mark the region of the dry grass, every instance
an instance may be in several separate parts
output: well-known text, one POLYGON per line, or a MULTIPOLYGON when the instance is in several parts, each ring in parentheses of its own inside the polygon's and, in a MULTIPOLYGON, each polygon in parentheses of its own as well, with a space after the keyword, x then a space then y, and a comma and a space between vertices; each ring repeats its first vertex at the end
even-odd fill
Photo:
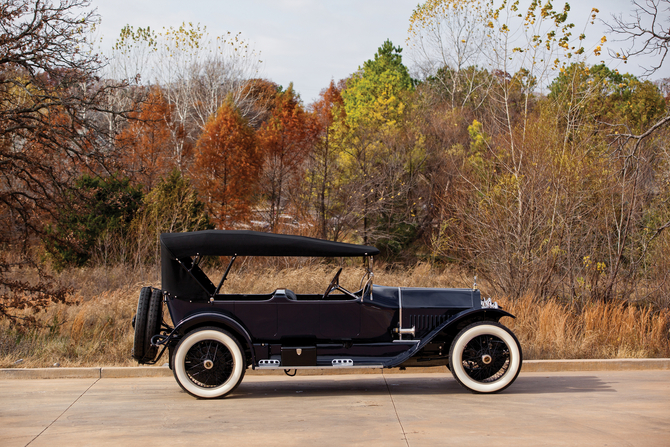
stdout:
POLYGON ((90 366, 109 365, 128 366, 136 364, 130 357, 133 339, 133 332, 130 323, 135 310, 138 291, 136 287, 125 286, 117 289, 100 293, 86 300, 80 297, 80 304, 69 306, 58 304, 53 305, 39 317, 46 327, 25 332, 18 332, 10 329, 5 325, 0 333, 0 367, 46 367, 57 363, 61 366, 90 366), (18 364, 14 363, 19 359, 24 359, 18 364))
MULTIPOLYGON (((137 271, 122 266, 79 269, 63 272, 55 278, 59 283, 73 287, 79 304, 67 306, 61 304, 53 305, 39 316, 45 327, 22 333, 10 329, 5 322, 0 323, 0 367, 46 367, 58 363, 62 366, 128 366, 136 364, 130 357, 133 335, 130 322, 135 312, 139 289, 144 285, 159 286, 158 274, 155 268, 137 271)), ((525 297, 515 302, 500 301, 506 309, 517 316, 516 320, 506 318, 502 322, 512 328, 521 342, 525 359, 652 357, 670 357, 670 314, 666 311, 654 312, 649 308, 638 308, 620 303, 606 305, 595 304, 579 310, 552 300, 540 302, 530 297, 525 297)), ((305 262, 299 268, 294 264, 276 264, 270 267, 254 263, 242 264, 232 272, 225 285, 225 292, 267 293, 282 286, 298 293, 322 293, 339 266, 305 262)), ((437 270, 424 263, 410 269, 376 265, 375 283, 402 286, 443 287, 471 287, 471 279, 450 270, 437 270)), ((345 266, 340 284, 351 290, 357 290, 364 270, 356 266, 345 266)), ((216 276, 222 270, 212 268, 210 272, 216 276)), ((23 270, 23 277, 30 276, 23 270)))
POLYGON ((552 300, 539 302, 531 297, 526 296, 514 302, 501 301, 507 311, 517 316, 515 320, 507 319, 503 322, 515 332, 524 350, 524 357, 529 359, 604 358, 645 358, 670 357, 670 312, 666 310, 655 312, 649 307, 640 308, 623 303, 593 303, 580 309, 552 300))

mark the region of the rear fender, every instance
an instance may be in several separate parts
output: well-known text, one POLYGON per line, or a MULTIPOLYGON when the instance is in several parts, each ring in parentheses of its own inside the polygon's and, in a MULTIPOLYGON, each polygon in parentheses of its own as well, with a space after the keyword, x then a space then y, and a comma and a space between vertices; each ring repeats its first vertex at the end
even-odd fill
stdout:
POLYGON ((240 341, 245 343, 250 352, 252 365, 256 364, 255 355, 251 338, 247 330, 237 321, 233 318, 227 315, 215 312, 201 312, 189 316, 182 320, 175 328, 175 332, 182 336, 192 329, 203 326, 217 326, 225 329, 237 336, 240 341))

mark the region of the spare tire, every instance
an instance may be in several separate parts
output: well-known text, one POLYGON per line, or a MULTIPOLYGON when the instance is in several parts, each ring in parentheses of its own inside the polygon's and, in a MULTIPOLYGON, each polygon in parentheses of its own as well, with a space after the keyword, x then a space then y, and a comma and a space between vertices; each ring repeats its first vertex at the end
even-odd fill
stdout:
POLYGON ((160 333, 163 313, 162 291, 159 289, 152 289, 147 315, 144 355, 144 361, 143 363, 152 361, 155 357, 158 351, 158 347, 151 345, 151 340, 153 336, 160 333))
POLYGON ((132 357, 140 363, 144 362, 147 343, 146 342, 146 332, 147 316, 152 293, 152 289, 149 287, 143 287, 140 292, 136 314, 134 318, 134 342, 133 346, 132 357))

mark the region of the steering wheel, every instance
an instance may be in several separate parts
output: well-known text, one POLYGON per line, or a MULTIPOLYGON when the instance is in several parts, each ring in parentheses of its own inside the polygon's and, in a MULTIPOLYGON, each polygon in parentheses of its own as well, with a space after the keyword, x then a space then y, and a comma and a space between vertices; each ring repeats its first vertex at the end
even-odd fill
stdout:
POLYGON ((341 273, 343 269, 339 267, 339 269, 333 278, 326 290, 322 298, 322 299, 326 299, 328 295, 329 295, 331 291, 339 287, 339 278, 341 273))

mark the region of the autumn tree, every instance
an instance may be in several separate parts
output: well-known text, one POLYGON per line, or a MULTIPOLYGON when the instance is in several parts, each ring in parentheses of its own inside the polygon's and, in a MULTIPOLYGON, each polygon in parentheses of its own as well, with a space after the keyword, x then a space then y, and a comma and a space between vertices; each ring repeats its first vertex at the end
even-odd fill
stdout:
POLYGON ((658 87, 650 81, 642 81, 630 74, 612 70, 603 64, 598 64, 590 67, 583 63, 575 63, 563 70, 551 83, 548 97, 560 104, 564 116, 576 119, 584 116, 595 124, 599 122, 624 126, 634 132, 641 132, 652 125, 665 114, 666 108, 665 101, 658 87))
POLYGON ((422 159, 421 146, 406 126, 408 114, 408 96, 413 89, 411 77, 406 67, 402 62, 401 49, 388 40, 378 49, 373 59, 367 61, 348 81, 342 95, 345 114, 333 124, 333 137, 337 145, 338 161, 342 170, 342 189, 350 200, 347 211, 355 222, 355 231, 359 231, 364 243, 380 242, 386 244, 395 240, 394 232, 415 217, 416 201, 408 201, 412 183, 406 175, 414 179, 422 159))
POLYGON ((191 122, 202 131, 211 117, 225 101, 231 101, 248 121, 252 122, 258 117, 253 102, 248 101, 248 91, 245 87, 248 80, 256 76, 261 62, 250 43, 237 34, 228 33, 220 36, 211 36, 204 26, 183 23, 179 28, 168 27, 162 30, 158 35, 157 56, 155 68, 156 80, 165 88, 168 102, 184 112, 179 112, 185 123, 191 122))
MULTIPOLYGON (((589 259, 591 264, 601 266, 599 287, 590 287, 594 298, 609 300, 623 296, 640 296, 639 282, 651 279, 650 259, 657 255, 659 246, 663 247, 668 237, 664 234, 669 222, 664 205, 668 192, 665 183, 666 152, 663 148, 667 141, 667 125, 670 121, 662 91, 654 84, 600 65, 590 67, 574 64, 560 74, 552 84, 551 97, 563 99, 563 108, 571 111, 571 117, 587 117, 585 128, 591 132, 600 130, 606 145, 602 155, 609 165, 601 180, 602 203, 598 208, 599 244, 593 247, 589 259)), ((667 34, 658 28, 656 20, 668 6, 662 2, 633 2, 637 8, 629 21, 615 16, 610 28, 614 35, 631 37, 631 47, 613 55, 627 61, 630 56, 656 54, 660 56, 658 64, 648 68, 647 74, 653 73, 662 66, 667 49, 667 34)), ((657 283, 666 284, 667 275, 655 269, 654 277, 657 283)), ((647 291, 647 296, 659 294, 647 291)))
POLYGON ((245 108, 249 110, 247 114, 255 118, 249 122, 256 131, 267 121, 273 108, 276 103, 276 99, 277 93, 282 89, 279 85, 269 80, 260 78, 249 79, 245 85, 241 94, 246 104, 245 108))
POLYGON ((233 104, 225 103, 210 119, 196 145, 194 161, 191 174, 208 208, 211 217, 218 228, 232 228, 235 223, 249 217, 250 209, 256 196, 262 160, 258 147, 254 131, 233 104))
POLYGON ((267 121, 263 124, 258 132, 259 145, 263 153, 264 161, 262 175, 260 183, 261 192, 267 205, 263 214, 270 231, 278 231, 282 215, 293 199, 294 205, 299 183, 302 179, 303 165, 310 151, 313 138, 312 128, 309 115, 305 112, 299 97, 290 85, 286 91, 278 92, 271 107, 271 113, 267 121))
MULTIPOLYGON (((188 152, 183 150, 179 153, 175 153, 172 137, 176 137, 185 140, 183 126, 175 122, 172 115, 172 108, 165 100, 159 87, 152 87, 147 97, 140 106, 140 112, 129 113, 128 124, 116 137, 116 142, 120 155, 119 161, 124 172, 136 182, 143 185, 147 190, 151 190, 160 177, 164 177, 174 169, 183 164, 179 158, 189 156, 188 152)), ((187 142, 183 142, 180 146, 188 148, 187 142)))
MULTIPOLYGON (((656 242, 667 238, 663 231, 670 226, 670 217, 667 213, 665 204, 670 196, 667 180, 667 125, 670 121, 663 96, 657 87, 649 81, 641 82, 633 76, 612 71, 601 65, 591 67, 593 84, 600 78, 601 87, 589 103, 589 107, 601 107, 597 120, 602 133, 607 136, 607 151, 603 155, 609 165, 602 182, 608 186, 601 190, 603 205, 599 207, 600 224, 602 243, 599 250, 594 250, 603 266, 601 285, 596 291, 596 297, 605 300, 611 300, 618 297, 639 295, 639 281, 649 279, 648 267, 655 264, 656 242)), ((666 274, 662 273, 656 280, 665 281, 666 274)))
POLYGON ((100 64, 93 52, 88 51, 87 30, 95 21, 94 13, 85 10, 89 2, 81 0, 68 0, 59 2, 12 0, 3 3, 0 9, 0 25, 4 31, 0 39, 0 148, 3 161, 0 165, 3 183, 0 202, 23 222, 19 226, 39 227, 38 221, 32 219, 35 209, 47 207, 53 200, 52 194, 78 174, 75 168, 86 163, 100 161, 103 155, 96 144, 106 129, 98 127, 96 110, 103 109, 106 96, 111 87, 97 82, 96 73, 100 64), (62 160, 59 171, 55 171, 50 161, 57 158, 62 160))
POLYGON ((139 85, 159 84, 165 100, 171 109, 172 119, 180 126, 170 127, 173 149, 180 170, 184 173, 188 163, 185 156, 190 144, 197 140, 210 119, 225 101, 231 102, 250 123, 255 124, 265 112, 261 104, 256 102, 248 85, 249 80, 256 78, 260 62, 258 56, 249 43, 238 34, 212 35, 200 24, 184 23, 178 27, 168 27, 157 31, 148 27, 144 28, 124 27, 112 51, 109 74, 139 85))
POLYGON ((339 178, 339 166, 337 162, 337 153, 332 134, 335 121, 344 119, 344 106, 341 94, 344 82, 337 85, 331 80, 329 87, 321 91, 319 99, 309 106, 313 118, 314 134, 315 139, 308 166, 308 184, 310 188, 309 194, 318 218, 318 234, 320 238, 326 239, 337 240, 343 228, 342 198, 338 188, 339 178))
MULTIPOLYGON (((550 2, 532 2, 525 10, 516 2, 474 2, 464 2, 468 12, 486 27, 486 51, 482 55, 491 70, 478 72, 481 78, 488 80, 486 107, 476 111, 472 102, 459 102, 459 107, 467 106, 471 122, 466 124, 455 118, 450 119, 452 128, 461 130, 440 137, 446 161, 440 172, 445 177, 434 201, 441 220, 437 226, 438 236, 434 242, 452 247, 444 253, 488 279, 495 289, 513 297, 531 291, 540 295, 556 293, 554 280, 565 274, 572 275, 578 269, 567 267, 558 254, 570 251, 568 265, 574 265, 582 246, 572 252, 585 227, 572 218, 592 210, 593 196, 589 194, 602 160, 595 158, 588 132, 570 138, 570 126, 577 123, 577 104, 569 100, 571 116, 561 115, 552 101, 543 101, 537 90, 543 88, 554 74, 585 54, 583 33, 574 35, 574 25, 568 21, 569 5, 555 9, 550 2)), ((427 25, 441 19, 445 11, 461 10, 462 1, 433 1, 423 4, 423 14, 429 13, 430 21, 414 23, 427 25)), ((452 96, 445 101, 453 103, 452 96)))
POLYGON ((354 207, 350 211, 362 225, 362 238, 365 243, 370 243, 374 225, 371 220, 378 211, 378 199, 381 187, 380 178, 376 171, 387 159, 387 147, 381 143, 382 137, 390 135, 397 130, 396 124, 402 120, 406 108, 401 94, 411 88, 411 80, 407 68, 402 64, 401 49, 387 40, 378 50, 373 59, 367 61, 347 82, 347 86, 342 95, 344 103, 344 119, 337 122, 334 129, 339 148, 340 162, 343 168, 343 179, 348 195, 356 200, 351 202, 354 207))
MULTIPOLYGON (((491 85, 486 111, 468 106, 471 122, 467 126, 469 141, 463 141, 463 122, 451 118, 450 127, 461 131, 429 130, 430 145, 434 138, 445 147, 439 192, 435 199, 440 220, 432 241, 447 258, 456 259, 472 271, 484 276, 498 292, 514 297, 529 293, 539 296, 562 296, 576 303, 592 300, 639 297, 639 283, 649 263, 649 251, 654 239, 661 239, 667 222, 661 206, 667 193, 662 182, 662 142, 652 134, 664 124, 665 104, 655 85, 598 65, 590 67, 583 62, 585 37, 567 20, 568 6, 555 11, 549 3, 534 2, 523 12, 516 3, 503 2, 487 13, 490 38, 491 85), (538 89, 550 84, 549 96, 538 95, 538 89), (558 73, 554 82, 546 81, 558 73)), ((601 53, 604 37, 592 52, 601 53)))
MULTIPOLYGON (((101 63, 92 48, 87 36, 97 19, 87 0, 7 0, 0 5, 0 149, 0 213, 3 247, 13 247, 7 244, 25 241, 30 234, 44 231, 44 223, 51 220, 57 207, 62 204, 68 189, 83 170, 101 172, 107 153, 104 143, 109 141, 107 130, 100 122, 100 111, 106 109, 106 98, 119 85, 109 82, 101 82, 97 76, 101 63)), ((6 261, 7 252, 3 252, 0 261, 0 272, 3 291, 0 295, 0 314, 8 315, 8 306, 41 306, 51 298, 60 299, 49 284, 32 285, 8 280, 4 276, 9 265, 6 261)), ((19 251, 26 251, 24 244, 19 251)))

